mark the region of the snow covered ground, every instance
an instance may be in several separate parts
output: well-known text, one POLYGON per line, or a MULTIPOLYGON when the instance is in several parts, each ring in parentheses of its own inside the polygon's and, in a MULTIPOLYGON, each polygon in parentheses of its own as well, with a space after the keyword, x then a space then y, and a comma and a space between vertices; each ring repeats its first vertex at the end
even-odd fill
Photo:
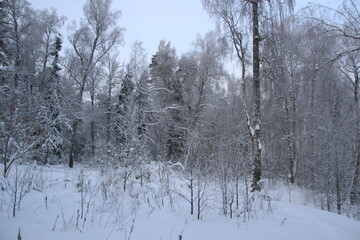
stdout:
POLYGON ((140 240, 149 239, 153 240, 180 239, 180 235, 183 240, 254 239, 295 240, 299 239, 336 240, 360 240, 360 222, 346 217, 320 210, 310 206, 301 205, 303 193, 298 190, 293 190, 291 204, 285 187, 279 187, 267 192, 272 196, 271 200, 266 198, 253 208, 249 218, 244 219, 242 214, 237 212, 238 217, 230 218, 221 214, 221 203, 216 184, 208 184, 206 201, 201 220, 197 220, 196 214, 190 215, 188 202, 180 194, 186 196, 188 190, 184 184, 186 180, 174 171, 164 174, 163 168, 154 163, 142 169, 142 179, 138 171, 126 169, 97 169, 86 167, 67 168, 63 166, 47 166, 43 167, 25 166, 13 167, 7 179, 2 178, 0 182, 2 188, 0 208, 0 240, 17 240, 20 228, 22 240, 35 239, 39 240, 82 239, 86 240, 127 239, 140 240), (14 202, 16 202, 16 216, 12 217, 14 202), (14 200, 14 193, 17 188, 17 201, 14 200), (126 181, 124 192, 124 176, 129 176, 126 181))

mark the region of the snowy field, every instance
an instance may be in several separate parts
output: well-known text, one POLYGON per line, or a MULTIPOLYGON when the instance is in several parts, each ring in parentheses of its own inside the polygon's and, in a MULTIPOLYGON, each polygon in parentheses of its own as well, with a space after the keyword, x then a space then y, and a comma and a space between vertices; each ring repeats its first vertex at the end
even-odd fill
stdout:
POLYGON ((230 209, 224 216, 220 186, 207 180, 200 189, 204 189, 202 196, 201 219, 197 220, 197 213, 190 214, 188 179, 177 171, 154 163, 139 169, 99 169, 78 166, 72 170, 62 166, 20 166, 12 168, 10 174, 6 179, 1 178, 0 233, 0 240, 17 240, 20 230, 21 240, 60 240, 69 239, 104 240, 109 239, 158 240, 177 239, 190 240, 247 239, 302 240, 306 239, 327 240, 360 240, 360 222, 353 219, 317 209, 312 206, 304 206, 306 199, 304 191, 294 188, 290 193, 285 186, 278 184, 270 189, 266 188, 261 195, 256 196, 250 201, 251 209, 246 215, 243 210, 244 195, 241 194, 242 207, 235 211, 230 219, 230 209))

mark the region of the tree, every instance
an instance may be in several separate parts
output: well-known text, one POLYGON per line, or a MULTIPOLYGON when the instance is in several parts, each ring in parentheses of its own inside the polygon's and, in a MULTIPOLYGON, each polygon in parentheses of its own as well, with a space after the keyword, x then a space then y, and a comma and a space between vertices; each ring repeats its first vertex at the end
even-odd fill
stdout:
MULTIPOLYGON (((232 33, 232 38, 234 45, 239 53, 239 38, 234 25, 228 23, 242 24, 239 22, 234 22, 234 16, 238 20, 240 20, 239 15, 243 14, 251 16, 252 28, 252 70, 253 78, 252 76, 253 90, 252 113, 253 117, 251 124, 249 120, 249 130, 252 141, 253 149, 253 170, 252 191, 258 191, 262 188, 260 187, 261 173, 261 152, 262 146, 260 138, 261 134, 260 118, 261 114, 261 106, 260 101, 261 97, 260 84, 260 42, 263 38, 260 34, 259 24, 260 8, 265 9, 265 3, 261 0, 238 1, 228 0, 224 1, 214 0, 203 0, 202 2, 204 6, 211 15, 214 15, 227 23, 232 33), (252 6, 250 11, 248 5, 252 6)), ((291 0, 287 2, 290 9, 293 7, 293 1, 291 0)), ((282 6, 283 2, 276 2, 277 6, 282 6)), ((243 56, 238 54, 239 60, 241 61, 243 56)), ((269 1, 269 5, 274 4, 269 1)))
POLYGON ((143 158, 146 159, 150 157, 148 151, 150 147, 150 142, 152 141, 151 130, 151 125, 154 121, 152 115, 152 108, 150 90, 150 77, 148 71, 144 70, 144 71, 140 77, 139 81, 135 84, 135 94, 134 98, 135 104, 136 124, 137 128, 137 133, 139 141, 139 151, 143 158))
POLYGON ((341 61, 345 57, 347 62, 350 66, 341 69, 341 71, 352 84, 355 109, 355 115, 356 121, 355 125, 356 145, 355 147, 357 150, 355 154, 354 171, 349 197, 352 205, 359 201, 360 189, 360 149, 359 110, 358 94, 359 82, 359 64, 358 55, 360 51, 359 43, 360 41, 360 7, 358 2, 353 0, 344 0, 341 6, 337 9, 325 6, 317 5, 309 6, 316 14, 318 9, 323 10, 327 13, 331 13, 333 16, 327 15, 320 15, 320 18, 313 14, 312 19, 324 28, 324 31, 344 42, 342 49, 336 53, 318 68, 320 69, 337 61, 341 61))
POLYGON ((56 11, 53 8, 52 11, 44 10, 40 10, 36 12, 37 21, 33 24, 37 27, 35 32, 39 39, 34 39, 40 43, 34 45, 39 49, 36 49, 38 61, 36 68, 38 73, 33 82, 32 86, 36 101, 35 108, 37 112, 37 116, 38 128, 36 134, 40 141, 34 147, 35 153, 33 158, 43 163, 47 163, 49 157, 57 156, 59 159, 61 156, 61 150, 63 141, 61 128, 66 125, 67 120, 62 112, 63 104, 61 93, 60 75, 59 73, 61 69, 59 65, 59 54, 62 48, 62 38, 59 32, 59 28, 64 24, 65 17, 57 15, 56 11))
POLYGON ((39 141, 38 147, 41 148, 42 154, 39 153, 39 160, 47 164, 49 157, 57 156, 60 160, 62 153, 62 149, 64 140, 63 139, 62 129, 69 123, 69 119, 65 116, 64 109, 65 102, 64 101, 64 97, 61 92, 60 72, 61 68, 59 65, 59 53, 62 47, 62 40, 60 36, 57 36, 51 46, 49 56, 53 58, 50 70, 50 75, 44 87, 44 92, 39 104, 40 107, 37 118, 40 124, 39 141))
POLYGON ((5 8, 6 4, 5 1, 1 1, 0 4, 0 46, 0 63, 2 66, 6 64, 6 57, 8 53, 7 48, 8 48, 7 44, 6 33, 8 30, 8 28, 6 22, 6 13, 5 8))
POLYGON ((117 110, 116 137, 119 149, 122 155, 126 156, 125 158, 129 157, 132 146, 134 122, 133 115, 134 110, 133 107, 133 102, 134 96, 133 96, 135 85, 132 80, 132 76, 128 71, 124 77, 121 84, 120 91, 118 97, 117 110))
POLYGON ((3 50, 5 58, 2 64, 3 66, 0 71, 0 80, 1 84, 0 91, 0 137, 2 145, 1 152, 4 165, 4 177, 6 177, 13 163, 29 155, 37 141, 34 131, 36 131, 36 124, 33 120, 36 116, 36 110, 34 107, 34 96, 33 87, 35 67, 35 54, 37 46, 34 42, 38 36, 35 31, 35 21, 32 17, 34 12, 30 7, 28 2, 23 0, 8 0, 2 2, 2 19, 1 26, 7 30, 2 32, 3 50))
POLYGON ((181 115, 182 95, 182 86, 176 77, 177 63, 178 62, 175 49, 172 47, 170 42, 160 41, 157 53, 152 58, 150 66, 150 72, 152 88, 153 100, 157 117, 158 125, 153 127, 156 128, 156 137, 155 135, 157 145, 153 149, 156 153, 157 157, 164 157, 168 160, 174 161, 178 159, 182 156, 183 148, 183 119, 181 115))
POLYGON ((106 155, 109 161, 113 157, 114 145, 114 119, 116 115, 116 110, 115 106, 117 101, 114 98, 114 90, 120 83, 120 79, 123 74, 122 68, 118 60, 118 54, 112 54, 108 53, 102 61, 104 70, 104 77, 106 81, 105 94, 104 92, 105 98, 103 101, 105 106, 105 127, 106 135, 105 139, 106 145, 106 155))
POLYGON ((49 59, 53 55, 53 51, 51 48, 51 43, 58 37, 55 35, 59 34, 59 29, 64 23, 66 19, 64 16, 58 16, 55 9, 52 9, 51 11, 47 10, 41 10, 37 12, 37 16, 39 23, 39 32, 41 36, 41 47, 40 45, 41 53, 41 60, 42 58, 41 69, 42 74, 41 81, 45 85, 45 81, 49 59))
POLYGON ((131 46, 131 51, 128 65, 129 71, 132 75, 135 81, 135 82, 139 81, 144 72, 148 67, 146 61, 147 55, 143 46, 143 42, 139 41, 135 41, 131 46))
POLYGON ((78 93, 74 111, 74 118, 72 126, 72 134, 69 155, 69 167, 72 168, 74 163, 74 157, 77 138, 77 134, 78 128, 81 118, 79 114, 83 100, 85 88, 93 71, 107 53, 115 48, 123 42, 123 30, 117 26, 117 21, 120 16, 120 11, 111 11, 111 0, 88 0, 84 6, 84 11, 85 21, 81 22, 80 27, 76 29, 74 25, 72 29, 73 31, 70 36, 70 40, 73 50, 73 57, 79 65, 77 66, 81 69, 73 69, 67 66, 67 70, 71 71, 70 76, 76 81, 78 93))

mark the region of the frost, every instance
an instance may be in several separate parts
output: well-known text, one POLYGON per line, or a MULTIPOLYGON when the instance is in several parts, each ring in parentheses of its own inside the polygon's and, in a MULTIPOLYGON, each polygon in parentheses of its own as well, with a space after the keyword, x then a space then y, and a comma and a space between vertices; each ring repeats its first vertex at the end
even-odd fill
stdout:
POLYGON ((254 136, 255 134, 255 132, 253 128, 249 125, 251 136, 254 136))

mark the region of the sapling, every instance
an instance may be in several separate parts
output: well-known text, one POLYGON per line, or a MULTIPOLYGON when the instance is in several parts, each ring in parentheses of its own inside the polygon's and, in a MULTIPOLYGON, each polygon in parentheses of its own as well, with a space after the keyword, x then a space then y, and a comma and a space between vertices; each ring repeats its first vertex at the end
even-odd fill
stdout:
POLYGON ((16 208, 20 211, 21 202, 23 198, 28 191, 26 191, 26 187, 30 188, 29 187, 28 176, 29 172, 28 169, 23 170, 19 170, 17 165, 16 164, 14 174, 9 174, 9 175, 5 180, 7 184, 7 193, 11 196, 12 216, 15 217, 16 215, 16 208))
POLYGON ((17 239, 20 240, 22 240, 21 234, 21 230, 19 226, 18 236, 17 239))

